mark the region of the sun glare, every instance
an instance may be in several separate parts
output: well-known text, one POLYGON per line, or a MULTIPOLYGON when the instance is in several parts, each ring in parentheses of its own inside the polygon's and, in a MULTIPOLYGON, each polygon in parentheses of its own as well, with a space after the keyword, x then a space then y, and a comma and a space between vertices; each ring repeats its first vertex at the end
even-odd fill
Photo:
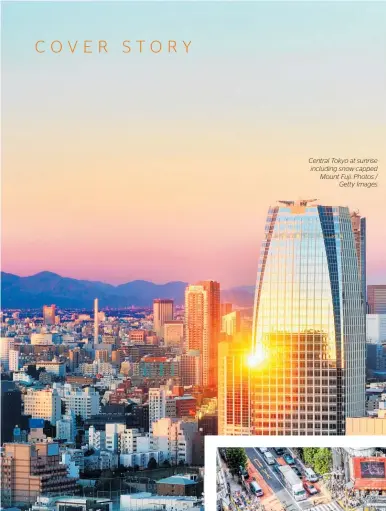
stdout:
POLYGON ((249 367, 254 368, 261 364, 265 359, 266 358, 264 353, 262 347, 258 346, 253 354, 249 355, 248 359, 248 363, 249 367))

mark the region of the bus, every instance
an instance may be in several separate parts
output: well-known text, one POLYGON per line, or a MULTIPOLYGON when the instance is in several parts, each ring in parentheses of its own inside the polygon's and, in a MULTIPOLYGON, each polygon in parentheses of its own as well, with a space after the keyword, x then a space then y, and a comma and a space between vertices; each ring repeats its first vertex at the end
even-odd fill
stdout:
POLYGON ((301 480, 289 465, 284 465, 278 467, 278 472, 280 473, 283 483, 292 496, 296 501, 301 501, 307 499, 307 494, 304 488, 301 480))

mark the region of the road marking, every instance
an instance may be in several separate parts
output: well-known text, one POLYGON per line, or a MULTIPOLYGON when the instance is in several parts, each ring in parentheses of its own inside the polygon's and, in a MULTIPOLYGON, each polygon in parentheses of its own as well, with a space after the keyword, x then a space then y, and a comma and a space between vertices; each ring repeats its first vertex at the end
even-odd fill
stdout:
POLYGON ((261 462, 256 457, 253 461, 257 464, 259 468, 263 468, 263 466, 261 462))
MULTIPOLYGON (((294 498, 289 491, 283 484, 278 477, 268 465, 268 467, 269 469, 272 474, 282 486, 283 488, 287 493, 293 502, 297 507, 300 510, 302 510, 302 508, 299 504, 294 498)), ((255 449, 257 448, 253 448, 255 451, 257 455, 259 455, 257 450, 255 449)), ((291 505, 293 505, 292 503, 291 505)))

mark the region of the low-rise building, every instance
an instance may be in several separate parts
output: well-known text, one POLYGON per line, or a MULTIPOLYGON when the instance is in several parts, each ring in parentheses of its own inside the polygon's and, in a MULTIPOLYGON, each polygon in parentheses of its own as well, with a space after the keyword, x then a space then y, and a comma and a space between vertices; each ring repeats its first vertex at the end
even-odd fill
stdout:
POLYGON ((120 507, 121 511, 144 511, 156 509, 161 509, 165 511, 182 511, 190 509, 190 510, 194 511, 203 509, 203 500, 195 497, 167 496, 160 496, 145 492, 127 495, 121 495, 120 502, 120 507))

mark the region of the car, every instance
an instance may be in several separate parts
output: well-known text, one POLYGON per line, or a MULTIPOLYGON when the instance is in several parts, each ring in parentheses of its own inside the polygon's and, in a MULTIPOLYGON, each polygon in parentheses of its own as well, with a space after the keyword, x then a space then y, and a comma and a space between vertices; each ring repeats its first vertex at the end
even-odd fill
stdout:
POLYGON ((317 482, 319 478, 318 478, 317 474, 311 469, 312 468, 306 467, 304 471, 304 474, 307 480, 311 482, 317 482))
POLYGON ((319 493, 319 491, 314 485, 309 482, 304 482, 303 485, 304 489, 306 490, 309 495, 314 495, 319 493))
POLYGON ((278 448, 274 448, 275 453, 279 456, 282 456, 283 455, 285 451, 284 448, 280 448, 280 447, 278 448))
POLYGON ((282 475, 282 472, 280 470, 281 465, 279 464, 275 464, 273 467, 273 469, 277 474, 282 475))
POLYGON ((287 453, 288 454, 284 454, 283 458, 285 462, 289 465, 294 465, 295 463, 295 461, 291 455, 287 453))
POLYGON ((266 462, 268 465, 272 465, 276 463, 276 461, 273 455, 268 451, 264 453, 264 458, 266 462))
POLYGON ((268 451, 268 448, 264 447, 260 447, 262 448, 259 448, 259 451, 264 454, 264 453, 268 451))
POLYGON ((302 477, 302 474, 299 468, 295 465, 294 466, 293 464, 292 469, 296 474, 298 477, 302 477))

